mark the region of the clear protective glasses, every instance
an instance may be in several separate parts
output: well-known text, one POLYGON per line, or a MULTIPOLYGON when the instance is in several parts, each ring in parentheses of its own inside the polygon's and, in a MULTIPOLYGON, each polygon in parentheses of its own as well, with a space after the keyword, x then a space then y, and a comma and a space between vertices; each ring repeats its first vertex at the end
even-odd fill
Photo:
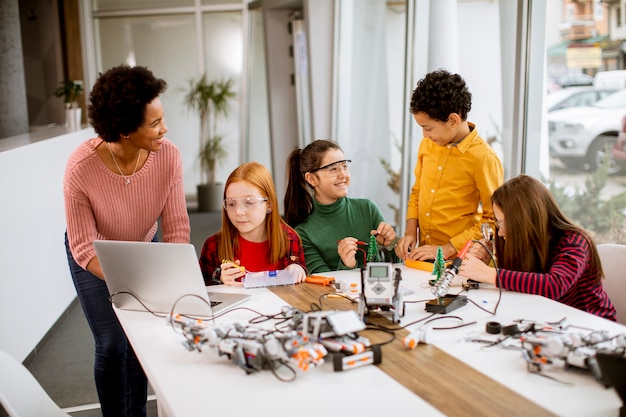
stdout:
POLYGON ((237 199, 232 198, 228 198, 223 201, 223 206, 226 211, 231 212, 235 212, 239 205, 243 211, 245 212, 256 209, 261 203, 269 201, 267 198, 259 197, 245 197, 237 199))
POLYGON ((325 173, 325 176, 330 177, 334 177, 338 176, 340 172, 349 173, 350 171, 351 160, 342 160, 330 164, 308 171, 312 173, 320 171, 325 173))

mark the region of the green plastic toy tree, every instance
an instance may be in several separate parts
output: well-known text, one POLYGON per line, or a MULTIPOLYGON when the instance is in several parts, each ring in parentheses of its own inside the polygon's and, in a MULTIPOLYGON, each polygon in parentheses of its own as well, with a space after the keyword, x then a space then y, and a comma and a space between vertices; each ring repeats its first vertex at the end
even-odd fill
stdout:
POLYGON ((370 237, 367 254, 367 262, 376 262, 378 257, 378 246, 375 235, 370 235, 370 237))
POLYGON ((434 263, 432 275, 436 275, 436 283, 440 280, 444 273, 446 267, 442 249, 440 246, 437 249, 437 251, 434 263))

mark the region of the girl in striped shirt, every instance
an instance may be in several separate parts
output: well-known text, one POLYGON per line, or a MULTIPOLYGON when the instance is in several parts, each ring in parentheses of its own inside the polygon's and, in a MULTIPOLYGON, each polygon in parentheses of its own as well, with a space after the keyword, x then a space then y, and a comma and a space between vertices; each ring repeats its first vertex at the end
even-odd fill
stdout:
POLYGON ((548 189, 539 181, 527 175, 519 175, 497 188, 492 197, 497 228, 495 244, 499 273, 493 268, 486 265, 487 253, 481 245, 475 245, 462 263, 458 274, 467 278, 500 286, 505 289, 544 296, 584 311, 615 321, 617 312, 602 285, 603 272, 601 262, 595 245, 586 231, 572 223, 562 212, 548 189))

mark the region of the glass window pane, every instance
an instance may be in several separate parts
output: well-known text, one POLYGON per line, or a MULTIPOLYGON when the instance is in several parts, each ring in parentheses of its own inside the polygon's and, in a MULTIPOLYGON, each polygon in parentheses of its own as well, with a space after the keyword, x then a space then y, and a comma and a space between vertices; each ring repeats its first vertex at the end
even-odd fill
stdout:
POLYGON ((163 16, 109 18, 96 19, 95 33, 99 52, 97 66, 99 72, 123 63, 146 66, 158 77, 164 79, 168 84, 168 88, 161 98, 164 106, 168 130, 167 137, 177 144, 181 152, 184 166, 185 189, 190 193, 194 191, 199 178, 197 140, 199 129, 199 123, 196 115, 184 108, 183 102, 188 80, 197 76, 197 64, 194 15, 171 15, 163 16))
POLYGON ((227 77, 240 76, 242 69, 243 48, 242 17, 241 12, 229 12, 225 13, 208 13, 204 15, 204 35, 207 75, 210 77, 227 77))
POLYGON ((240 143, 239 136, 240 128, 239 121, 240 115, 239 106, 241 94, 240 87, 240 80, 242 75, 243 55, 243 39, 242 16, 241 12, 213 13, 207 13, 203 15, 204 32, 205 60, 206 75, 209 80, 231 78, 235 80, 234 88, 238 95, 237 99, 232 102, 228 116, 219 120, 218 132, 224 136, 228 154, 226 161, 217 167, 217 178, 224 181, 236 165, 240 164, 240 143))
POLYGON ((250 42, 248 54, 248 83, 247 94, 248 100, 247 109, 247 148, 245 154, 245 159, 258 161, 271 170, 272 166, 269 125, 269 110, 268 105, 269 101, 266 77, 265 44, 264 40, 262 11, 258 9, 249 11, 250 30, 250 42))
MULTIPOLYGON (((612 32, 619 33, 621 22, 618 17, 621 12, 619 3, 587 2, 565 5, 558 2, 547 2, 546 19, 546 70, 544 123, 547 127, 549 147, 543 150, 550 155, 549 175, 546 182, 566 215, 592 235, 596 243, 626 243, 624 232, 625 223, 623 194, 626 190, 626 162, 615 159, 612 148, 625 127, 622 120, 626 113, 626 90, 619 90, 613 94, 608 94, 626 86, 626 78, 619 69, 624 67, 623 56, 618 42, 612 40, 612 32), (580 91, 586 90, 598 93, 592 97, 582 97, 580 91), (607 79, 606 87, 601 89, 601 81, 594 87, 596 80, 607 79), (591 85, 584 88, 578 85, 591 85), (611 22, 610 16, 616 17, 611 22)), ((621 144, 615 155, 619 156, 626 155, 621 144)))
MULTIPOLYGON (((515 15, 516 9, 515 2, 446 0, 436 2, 415 2, 411 10, 413 15, 408 17, 415 30, 412 41, 412 52, 408 57, 407 68, 413 68, 414 73, 408 74, 411 85, 407 86, 409 96, 398 110, 399 114, 408 114, 410 94, 417 82, 429 72, 441 68, 453 73, 458 73, 463 77, 472 95, 472 105, 467 120, 475 125, 479 135, 492 146, 502 161, 506 173, 512 170, 511 157, 522 158, 517 152, 513 155, 510 137, 514 121, 515 43, 515 15)), ((408 156, 408 166, 403 166, 403 179, 409 184, 404 184, 403 195, 408 195, 415 180, 414 169, 417 162, 417 152, 424 134, 412 118, 406 122, 409 129, 403 138, 404 151, 408 156)))
MULTIPOLYGON (((93 11, 106 11, 119 10, 142 9, 151 9, 167 7, 176 7, 193 6, 195 0, 92 0, 92 7, 93 11)), ((222 1, 223 4, 226 1, 222 1)))
POLYGON ((340 21, 337 29, 339 38, 336 124, 336 138, 348 159, 355 161, 351 167, 352 177, 350 192, 352 196, 370 199, 376 203, 389 223, 396 225, 405 222, 399 218, 400 192, 399 185, 392 171, 400 171, 401 154, 398 148, 402 141, 403 117, 409 106, 404 101, 404 81, 406 4, 402 2, 388 2, 384 0, 367 1, 340 1, 340 21))
POLYGON ((247 1, 245 0, 202 0, 202 4, 205 5, 212 5, 229 4, 233 4, 242 3, 242 1, 247 2, 245 3, 252 1, 252 0, 247 1))
POLYGON ((161 16, 109 18, 98 19, 98 29, 99 47, 98 67, 103 70, 124 62, 133 65, 140 65, 147 66, 153 70, 163 69, 179 76, 182 68, 190 68, 189 73, 193 74, 197 57, 193 53, 195 41, 195 26, 193 16, 176 15, 172 16, 161 16))

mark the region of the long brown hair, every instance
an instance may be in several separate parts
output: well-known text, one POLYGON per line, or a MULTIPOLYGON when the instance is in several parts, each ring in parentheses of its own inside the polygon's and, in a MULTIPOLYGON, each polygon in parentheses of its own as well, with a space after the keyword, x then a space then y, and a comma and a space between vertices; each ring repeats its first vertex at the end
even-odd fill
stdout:
MULTIPOLYGON (((224 188, 224 200, 226 196, 226 191, 231 184, 243 181, 257 188, 263 198, 267 198, 271 211, 266 214, 265 225, 270 247, 270 263, 277 263, 279 259, 287 255, 290 249, 289 238, 280 225, 285 223, 280 216, 275 188, 271 174, 267 168, 258 162, 249 162, 239 166, 229 175, 224 188)), ((221 259, 234 259, 234 254, 239 248, 238 238, 239 234, 238 230, 231 222, 225 209, 222 206, 222 223, 218 248, 218 254, 221 259)))
POLYGON ((338 144, 329 140, 320 139, 312 142, 303 149, 296 149, 289 155, 287 163, 287 186, 284 201, 284 207, 285 219, 290 226, 295 227, 299 224, 305 221, 313 209, 313 197, 311 191, 311 187, 305 179, 304 175, 309 172, 319 168, 326 152, 330 150, 341 150, 338 144))
POLYGON ((590 267, 597 269, 598 283, 603 276, 602 267, 596 247, 588 233, 580 227, 573 224, 561 210, 547 187, 536 179, 527 175, 520 175, 506 182, 495 191, 492 197, 492 203, 498 206, 505 216, 504 221, 504 227, 506 231, 506 240, 496 236, 496 250, 499 266, 506 269, 527 272, 537 272, 544 273, 548 271, 551 264, 550 253, 550 247, 567 231, 574 231, 584 236, 588 243, 590 255, 590 267))

